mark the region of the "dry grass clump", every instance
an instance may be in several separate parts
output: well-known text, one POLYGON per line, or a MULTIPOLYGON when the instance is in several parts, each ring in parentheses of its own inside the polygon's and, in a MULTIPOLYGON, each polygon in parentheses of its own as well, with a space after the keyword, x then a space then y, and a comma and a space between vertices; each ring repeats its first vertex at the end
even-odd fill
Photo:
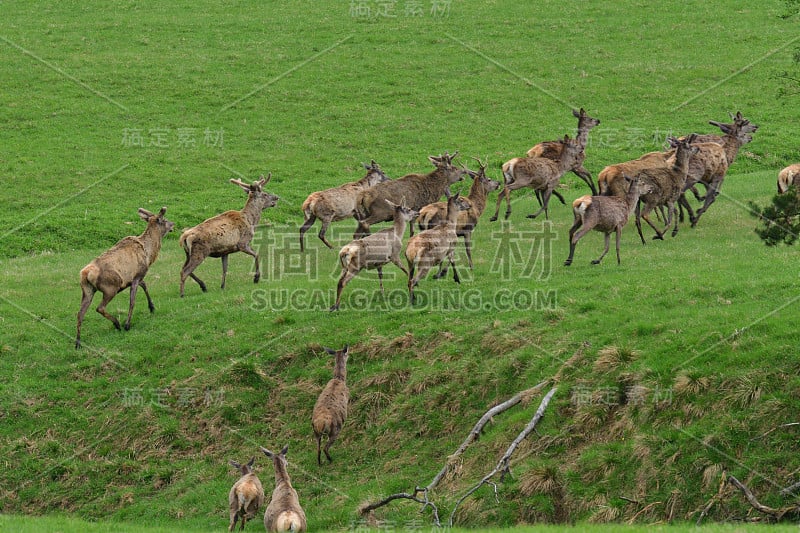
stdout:
POLYGON ((622 348, 611 345, 603 347, 599 350, 597 359, 594 365, 594 371, 606 373, 612 371, 630 363, 639 357, 639 352, 635 350, 627 348, 622 348))

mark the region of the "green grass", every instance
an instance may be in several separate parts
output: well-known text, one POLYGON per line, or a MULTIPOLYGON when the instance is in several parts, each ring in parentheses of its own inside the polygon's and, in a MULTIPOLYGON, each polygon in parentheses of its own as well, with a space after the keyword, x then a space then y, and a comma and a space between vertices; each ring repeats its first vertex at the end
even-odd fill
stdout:
MULTIPOLYGON (((739 2, 582 3, 452 2, 446 15, 407 16, 398 1, 396 18, 352 16, 348 2, 142 4, 99 1, 1 5, 2 91, 0 182, 0 457, 0 511, 8 515, 52 515, 169 529, 220 530, 227 522, 227 493, 236 476, 226 462, 257 456, 256 469, 269 492, 272 472, 257 448, 289 446, 290 472, 314 531, 360 527, 359 505, 429 482, 489 406, 558 373, 558 391, 535 435, 522 445, 496 499, 485 486, 459 508, 458 527, 505 527, 554 521, 561 505, 574 521, 690 522, 717 492, 723 471, 738 476, 769 506, 788 505, 778 490, 798 480, 796 426, 800 387, 795 320, 797 250, 763 246, 745 206, 749 199, 764 206, 773 194, 778 169, 800 157, 794 134, 797 101, 776 96, 781 82, 773 76, 791 65, 797 19, 780 19, 786 7, 776 0, 746 7, 739 2), (329 314, 339 271, 336 258, 310 230, 302 257, 297 242, 301 203, 310 192, 362 177, 360 163, 375 159, 391 177, 430 169, 426 157, 449 150, 490 160, 490 176, 499 179, 498 165, 540 141, 575 133, 570 107, 582 107, 603 122, 591 133, 585 166, 593 171, 659 148, 667 133, 712 132, 707 122, 739 110, 761 128, 732 165, 721 196, 693 230, 683 225, 678 237, 641 246, 633 226, 624 230, 621 266, 610 255, 600 267, 589 264, 601 251, 602 236, 588 234, 578 245, 573 266, 564 268, 571 210, 553 201, 550 225, 525 218, 535 200, 517 192, 510 223, 482 221, 475 233, 475 271, 460 267, 462 282, 422 280, 417 294, 426 304, 410 308, 400 271, 386 267, 386 297, 379 297, 375 273, 363 273, 347 286, 341 312, 329 314), (151 316, 140 293, 130 332, 119 332, 92 310, 83 324, 84 351, 73 349, 79 269, 122 237, 143 230, 135 210, 165 207, 175 227, 147 278, 157 311, 151 316), (196 271, 210 286, 206 295, 190 280, 179 298, 180 231, 218 212, 242 207, 242 193, 227 180, 241 175, 249 181, 269 171, 280 203, 266 212, 258 237, 264 274, 253 286, 251 257, 232 255, 226 291, 219 290, 220 262, 211 258, 196 271), (332 368, 320 346, 338 347, 350 343, 351 412, 329 466, 317 467, 309 422, 314 401, 332 368)), ((433 496, 445 519, 459 496, 487 473, 532 416, 539 398, 495 418, 464 456, 458 476, 447 478, 433 496)), ((396 502, 375 512, 376 525, 428 525, 431 517, 409 502, 396 502)), ((712 509, 706 521, 725 521, 754 515, 741 496, 731 491, 712 509)), ((568 175, 561 190, 568 201, 587 192, 582 181, 568 175)), ((336 245, 347 243, 355 224, 341 221, 328 234, 336 245)), ((128 311, 127 291, 108 306, 120 318, 128 311)), ((55 517, 56 525, 19 525, 39 530, 70 527, 55 517)))

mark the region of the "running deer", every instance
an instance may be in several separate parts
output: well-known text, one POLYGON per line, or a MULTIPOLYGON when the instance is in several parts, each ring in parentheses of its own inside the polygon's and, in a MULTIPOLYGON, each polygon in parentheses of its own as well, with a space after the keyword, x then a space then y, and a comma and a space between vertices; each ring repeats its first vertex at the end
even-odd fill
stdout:
POLYGON ((230 182, 242 188, 248 195, 244 208, 239 211, 231 210, 208 219, 198 225, 184 231, 180 237, 179 243, 185 251, 186 259, 180 273, 180 296, 184 297, 184 286, 186 279, 190 277, 197 282, 204 293, 207 289, 205 283, 194 274, 194 270, 208 257, 220 257, 222 264, 222 277, 221 288, 224 290, 228 264, 228 254, 243 252, 255 258, 255 267, 254 284, 260 280, 260 263, 258 253, 252 249, 250 245, 261 217, 262 211, 276 205, 279 197, 263 190, 263 186, 271 180, 271 173, 265 178, 263 177, 249 185, 238 179, 231 179, 230 182))
POLYGON ((325 236, 331 222, 341 221, 354 215, 357 196, 362 191, 375 185, 390 180, 373 159, 370 165, 363 165, 367 172, 365 176, 359 180, 321 191, 314 192, 309 195, 302 205, 302 209, 305 219, 304 223, 300 229, 300 250, 304 251, 305 242, 304 235, 313 225, 318 218, 321 222, 322 226, 319 232, 318 236, 329 249, 333 247, 325 236))
POLYGON ((495 213, 489 221, 497 221, 501 202, 505 196, 507 209, 504 215, 507 220, 511 214, 510 191, 530 187, 541 194, 542 206, 537 212, 527 215, 528 218, 536 218, 543 210, 548 219, 548 206, 550 198, 558 184, 560 179, 573 165, 581 149, 576 140, 565 136, 562 142, 563 146, 561 157, 557 162, 543 157, 532 157, 514 158, 503 164, 502 169, 504 177, 504 187, 498 196, 495 213))
POLYGON ((165 218, 166 207, 162 207, 157 215, 141 208, 138 211, 139 216, 148 223, 142 235, 125 237, 111 248, 92 261, 80 271, 80 283, 82 294, 81 306, 77 316, 77 329, 75 349, 81 348, 81 326, 87 310, 97 290, 104 295, 101 302, 96 311, 113 323, 116 329, 120 331, 120 324, 116 317, 106 311, 107 304, 122 290, 130 287, 130 298, 128 314, 124 329, 129 331, 138 287, 141 286, 147 298, 149 310, 152 314, 155 309, 144 279, 150 267, 158 257, 164 236, 174 228, 174 223, 165 218))
POLYGON ((574 223, 569 231, 569 242, 570 246, 569 255, 563 265, 568 266, 572 264, 575 248, 578 241, 591 230, 601 231, 604 235, 604 250, 598 259, 592 261, 592 264, 599 264, 608 252, 610 241, 610 234, 615 231, 616 237, 616 251, 618 264, 620 264, 620 246, 621 232, 638 203, 640 195, 645 194, 650 191, 650 186, 636 178, 631 179, 626 176, 629 186, 625 196, 607 196, 601 195, 591 196, 587 195, 580 197, 573 202, 574 223))

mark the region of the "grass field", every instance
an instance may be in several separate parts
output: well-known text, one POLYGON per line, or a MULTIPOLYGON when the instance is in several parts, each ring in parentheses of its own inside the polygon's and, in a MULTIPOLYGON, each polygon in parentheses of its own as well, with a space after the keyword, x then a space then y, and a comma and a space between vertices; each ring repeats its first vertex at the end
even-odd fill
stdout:
MULTIPOLYGON (((1 86, 0 141, 0 458, 0 526, 31 531, 88 530, 87 520, 129 524, 131 530, 220 530, 227 525, 227 493, 237 476, 227 462, 253 457, 267 492, 273 486, 270 465, 257 449, 289 447, 290 473, 313 530, 429 528, 432 516, 414 503, 398 500, 362 518, 359 506, 430 482, 489 407, 545 380, 558 389, 536 432, 518 447, 504 482, 481 488, 457 508, 456 527, 499 528, 544 523, 694 523, 727 472, 746 483, 765 505, 780 507, 798 503, 779 491, 799 480, 798 435, 800 404, 797 249, 765 247, 757 237, 746 202, 768 203, 780 168, 800 159, 795 135, 797 96, 778 97, 800 38, 783 2, 591 2, 435 1, 143 3, 101 1, 0 3, 1 86), (511 220, 491 223, 486 214, 475 232, 475 269, 469 272, 459 246, 461 284, 428 278, 418 286, 419 306, 409 307, 401 272, 386 267, 386 294, 381 298, 374 272, 363 272, 347 287, 341 311, 329 314, 338 276, 337 249, 351 239, 354 222, 334 223, 329 251, 310 230, 304 255, 299 250, 300 205, 309 193, 362 177, 361 163, 375 159, 391 178, 431 168, 427 156, 458 150, 464 163, 474 167, 472 156, 490 160, 489 176, 500 180, 499 165, 541 141, 575 134, 574 107, 602 120, 590 135, 585 166, 595 175, 605 166, 661 148, 667 134, 712 133, 708 120, 726 121, 738 109, 760 128, 732 165, 721 195, 694 230, 683 224, 678 237, 641 245, 632 225, 624 231, 620 266, 611 253, 599 267, 588 264, 601 253, 602 235, 590 234, 579 242, 573 266, 564 268, 571 209, 553 200, 548 222, 524 218, 536 202, 529 193, 516 192, 511 220), (176 224, 147 278, 157 311, 150 316, 140 292, 130 332, 121 332, 91 310, 83 325, 83 351, 73 349, 81 267, 122 237, 143 231, 136 208, 160 209, 176 224), (196 272, 210 287, 204 295, 191 280, 179 298, 180 232, 217 213, 243 206, 244 196, 228 179, 253 180, 269 171, 280 204, 266 212, 255 240, 262 254, 262 280, 252 284, 252 258, 232 255, 226 290, 219 290, 220 262, 210 258, 196 272), (350 415, 328 465, 318 466, 309 422, 314 401, 331 374, 331 362, 320 347, 350 344, 350 415), (26 522, 23 515, 59 515, 26 522)), ((462 495, 488 473, 532 417, 545 390, 495 418, 431 496, 445 521, 462 495)), ((735 521, 760 516, 731 488, 710 509, 705 522, 735 521)), ((569 202, 589 189, 571 174, 559 189, 569 202)), ((108 309, 123 318, 129 305, 126 291, 108 309)))

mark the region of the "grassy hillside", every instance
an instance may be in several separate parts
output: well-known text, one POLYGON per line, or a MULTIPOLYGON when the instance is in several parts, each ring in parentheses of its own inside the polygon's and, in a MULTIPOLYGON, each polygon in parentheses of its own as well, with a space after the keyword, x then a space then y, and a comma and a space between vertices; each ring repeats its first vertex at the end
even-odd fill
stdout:
MULTIPOLYGON (((397 501, 362 519, 356 511, 362 504, 428 484, 488 408, 544 381, 558 389, 536 432, 521 444, 496 495, 485 486, 459 506, 456 525, 493 527, 575 520, 603 522, 694 520, 718 491, 724 471, 747 483, 764 503, 777 507, 797 502, 778 493, 798 480, 797 430, 800 384, 794 311, 798 299, 795 248, 767 248, 757 239, 746 201, 765 204, 773 194, 778 169, 800 158, 795 137, 797 97, 776 98, 797 44, 797 17, 783 19, 784 3, 699 2, 619 3, 415 2, 136 3, 108 1, 0 5, 1 78, 0 179, 0 457, 0 512, 11 515, 56 513, 174 528, 220 529, 227 524, 227 492, 237 477, 227 462, 256 456, 257 471, 269 492, 272 469, 257 447, 289 447, 290 472, 313 529, 427 527, 432 517, 411 502, 397 501), (536 200, 517 191, 509 222, 482 220, 475 233, 475 269, 469 272, 459 247, 460 286, 447 279, 421 281, 416 307, 409 307, 401 272, 387 266, 383 298, 374 273, 362 273, 347 288, 340 313, 329 313, 339 272, 336 254, 308 232, 306 254, 299 253, 300 205, 308 193, 362 177, 361 163, 374 158, 391 177, 430 169, 426 156, 458 150, 468 165, 470 156, 489 158, 491 176, 499 180, 499 164, 540 141, 574 134, 577 106, 602 120, 590 136, 585 165, 596 175, 605 166, 660 148, 667 134, 704 133, 737 109, 761 127, 730 169, 722 194, 693 230, 685 224, 677 237, 641 245, 632 225, 624 230, 621 266, 609 255, 601 266, 589 265, 603 247, 600 234, 587 235, 578 245, 573 266, 565 268, 570 209, 553 200, 550 221, 525 219, 536 200), (163 207, 176 225, 147 278, 157 311, 150 316, 140 291, 131 331, 120 332, 92 310, 86 315, 81 352, 73 349, 80 268, 119 239, 144 229, 135 210, 163 207), (229 178, 254 179, 269 172, 280 204, 266 212, 255 241, 262 254, 262 281, 253 285, 251 257, 232 255, 226 291, 219 290, 220 262, 211 258, 196 271, 210 286, 204 295, 191 280, 179 298, 180 231, 220 211, 240 208, 245 198, 229 178), (350 345, 351 416, 332 452, 334 464, 318 467, 309 423, 315 398, 331 374, 331 360, 320 347, 350 345)), ((546 389, 493 420, 431 496, 445 520, 460 496, 487 474, 533 415, 546 389)), ((729 490, 710 509, 707 522, 756 516, 738 493, 729 490)), ((584 183, 570 174, 560 190, 568 201, 588 192, 584 183)), ((355 223, 337 222, 328 237, 339 246, 349 241, 355 223)), ((120 318, 128 311, 127 291, 108 306, 120 318)))

